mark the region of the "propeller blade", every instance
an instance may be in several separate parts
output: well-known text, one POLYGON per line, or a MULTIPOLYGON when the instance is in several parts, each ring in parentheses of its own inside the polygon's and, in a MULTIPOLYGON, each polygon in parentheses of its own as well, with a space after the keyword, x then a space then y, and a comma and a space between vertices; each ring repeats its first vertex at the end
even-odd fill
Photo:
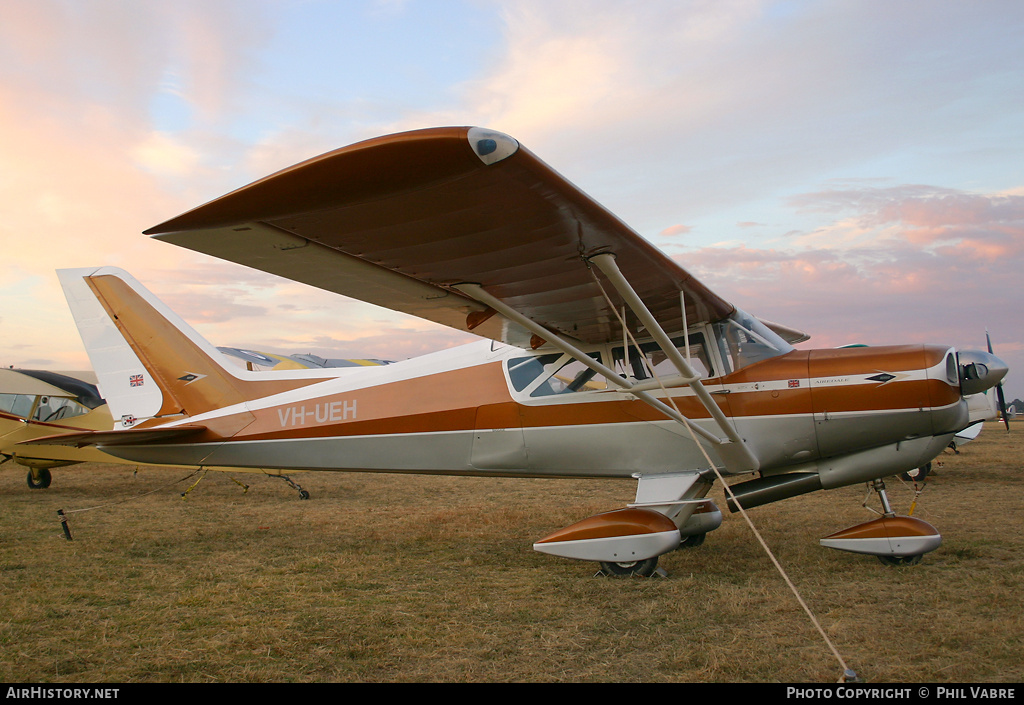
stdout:
POLYGON ((996 386, 997 401, 998 401, 1000 413, 1004 422, 1007 432, 1010 430, 1008 414, 1001 383, 996 386))
MULTIPOLYGON (((1010 429, 1007 413, 1007 409, 1001 383, 999 383, 995 389, 997 397, 999 411, 1008 433, 1010 429)), ((988 330, 986 328, 986 337, 988 352, 994 355, 991 340, 988 330)))

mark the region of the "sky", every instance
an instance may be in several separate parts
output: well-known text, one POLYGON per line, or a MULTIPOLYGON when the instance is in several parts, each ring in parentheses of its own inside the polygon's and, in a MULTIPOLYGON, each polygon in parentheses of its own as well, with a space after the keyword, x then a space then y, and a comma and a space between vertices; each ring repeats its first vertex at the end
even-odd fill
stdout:
POLYGON ((275 171, 324 152, 374 136, 440 125, 480 125, 510 134, 729 301, 749 312, 811 333, 807 348, 849 344, 936 343, 983 350, 988 329, 997 354, 1012 366, 1004 388, 1009 399, 1024 397, 1024 3, 1014 0, 636 0, 1 0, 0 15, 0 237, 5 265, 0 285, 0 365, 51 369, 86 369, 90 366, 54 273, 59 268, 110 265, 124 267, 215 344, 277 352, 401 359, 466 342, 473 337, 148 239, 141 231, 275 171))

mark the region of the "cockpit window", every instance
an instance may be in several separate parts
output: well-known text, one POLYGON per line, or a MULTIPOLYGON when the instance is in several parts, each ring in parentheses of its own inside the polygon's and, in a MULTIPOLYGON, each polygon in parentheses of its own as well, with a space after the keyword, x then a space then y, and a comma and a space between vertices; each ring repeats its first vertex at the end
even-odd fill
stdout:
MULTIPOLYGON (((590 391, 607 388, 607 383, 604 378, 582 363, 568 355, 559 353, 511 359, 508 363, 509 377, 515 390, 519 392, 526 392, 532 397, 538 397, 584 391, 590 391)), ((589 353, 593 359, 600 361, 600 353, 589 353)))
POLYGON ((510 359, 508 364, 509 377, 515 390, 520 393, 525 389, 543 373, 546 366, 558 359, 562 355, 556 354, 510 359))
POLYGON ((33 414, 34 421, 52 422, 81 415, 88 413, 89 409, 76 401, 70 398, 41 396, 33 414))
POLYGON ((85 414, 89 412, 89 408, 70 398, 47 396, 8 394, 0 394, 0 411, 35 421, 52 422, 85 414))
MULTIPOLYGON (((623 346, 612 348, 613 367, 621 376, 638 380, 650 379, 655 376, 662 378, 681 374, 657 343, 652 341, 639 345, 639 352, 634 344, 629 347, 627 364, 623 352, 623 346)), ((710 362, 703 334, 698 332, 689 334, 690 356, 689 365, 703 378, 708 378, 713 368, 710 362)), ((685 355, 686 340, 681 336, 672 339, 672 343, 685 355)))
POLYGON ((759 361, 784 354, 794 350, 791 346, 757 319, 737 309, 731 316, 713 324, 713 330, 723 361, 727 368, 726 374, 737 370, 759 361))
POLYGON ((0 411, 24 418, 28 418, 35 402, 35 395, 11 394, 0 394, 0 411))

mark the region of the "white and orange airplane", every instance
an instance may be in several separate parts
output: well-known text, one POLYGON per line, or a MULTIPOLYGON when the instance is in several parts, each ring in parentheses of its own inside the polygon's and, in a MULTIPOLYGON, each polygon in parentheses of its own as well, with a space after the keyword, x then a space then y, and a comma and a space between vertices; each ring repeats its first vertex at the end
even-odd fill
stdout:
POLYGON ((942 541, 934 526, 890 511, 882 478, 922 467, 973 420, 964 397, 997 385, 1008 369, 993 354, 925 344, 796 351, 805 334, 749 315, 714 293, 509 136, 480 128, 434 128, 382 137, 326 153, 258 181, 146 231, 157 239, 480 335, 476 343, 382 366, 251 373, 236 367, 125 272, 110 268, 60 271, 63 286, 116 425, 113 430, 72 433, 45 439, 46 444, 90 445, 133 462, 196 466, 543 477, 637 478, 636 500, 630 506, 583 520, 535 543, 537 551, 601 563, 606 573, 651 575, 661 554, 702 540, 723 518, 708 493, 717 479, 728 478, 730 509, 748 508, 818 490, 872 482, 885 509, 883 517, 822 540, 823 545, 876 556, 890 563, 914 563, 942 541))

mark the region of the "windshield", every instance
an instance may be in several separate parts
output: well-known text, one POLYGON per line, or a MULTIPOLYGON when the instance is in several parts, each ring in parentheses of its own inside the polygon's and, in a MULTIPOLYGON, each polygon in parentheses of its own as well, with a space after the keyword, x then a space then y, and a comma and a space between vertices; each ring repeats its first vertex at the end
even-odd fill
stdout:
POLYGON ((729 317, 713 324, 713 330, 723 361, 726 366, 726 375, 756 362, 790 352, 794 349, 784 340, 757 319, 737 308, 729 317))

